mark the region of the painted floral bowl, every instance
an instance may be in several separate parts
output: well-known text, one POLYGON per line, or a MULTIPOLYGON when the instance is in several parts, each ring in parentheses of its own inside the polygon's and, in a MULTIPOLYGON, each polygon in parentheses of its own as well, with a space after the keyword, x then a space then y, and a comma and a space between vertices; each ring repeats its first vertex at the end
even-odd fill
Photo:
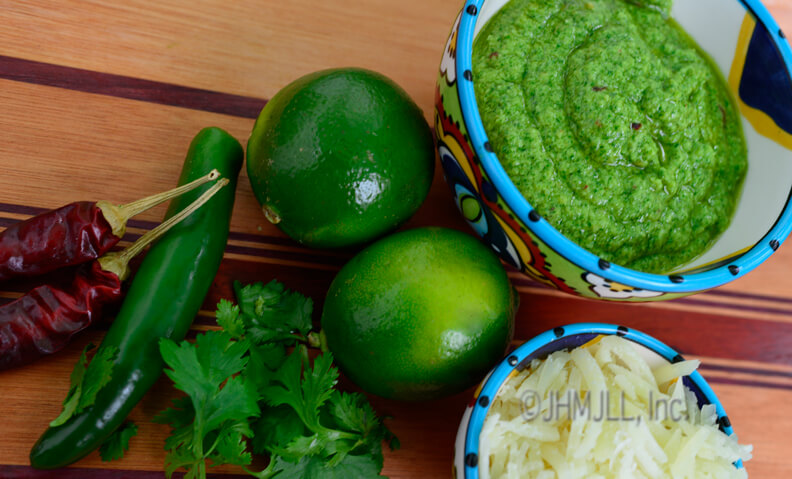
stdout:
POLYGON ((792 231, 792 207, 788 201, 792 190, 792 81, 790 75, 792 52, 777 24, 759 0, 674 0, 671 15, 713 60, 726 79, 737 101, 748 150, 748 169, 730 226, 707 251, 691 262, 667 274, 650 274, 611 263, 586 250, 564 236, 542 217, 520 193, 505 171, 488 140, 474 95, 475 67, 472 63, 472 47, 475 34, 505 4, 507 0, 468 0, 454 23, 441 63, 435 103, 435 126, 439 153, 447 182, 465 219, 505 262, 540 282, 573 295, 616 301, 653 301, 677 298, 718 287, 746 274, 771 256, 792 231))
MULTIPOLYGON (((504 384, 511 376, 524 369, 535 359, 542 359, 554 352, 579 347, 596 341, 603 335, 617 335, 633 342, 641 356, 653 367, 667 361, 673 363, 685 360, 680 354, 660 341, 644 333, 623 326, 595 323, 581 323, 554 328, 533 338, 519 346, 491 371, 476 390, 463 415, 457 434, 454 451, 453 477, 459 479, 476 479, 480 477, 479 465, 480 437, 486 416, 492 404, 492 400, 504 384)), ((719 429, 730 436, 734 433, 729 419, 720 401, 701 374, 696 371, 682 378, 683 384, 695 394, 700 407, 707 404, 715 405, 719 429)), ((743 468, 742 461, 733 464, 738 468, 743 468)))

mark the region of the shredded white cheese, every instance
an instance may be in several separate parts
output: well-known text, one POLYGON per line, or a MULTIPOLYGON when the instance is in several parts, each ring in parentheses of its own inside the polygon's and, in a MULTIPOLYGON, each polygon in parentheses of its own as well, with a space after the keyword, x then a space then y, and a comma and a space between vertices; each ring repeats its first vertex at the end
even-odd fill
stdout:
POLYGON ((598 341, 571 351, 558 351, 541 360, 534 360, 529 367, 507 380, 494 400, 481 432, 480 449, 480 474, 485 479, 597 479, 620 478, 726 479, 747 477, 746 469, 737 469, 732 463, 751 459, 752 446, 739 445, 736 435, 728 436, 718 429, 715 407, 709 404, 699 409, 694 393, 684 386, 680 378, 694 372, 699 361, 686 361, 674 364, 667 363, 653 369, 630 341, 616 336, 604 336, 598 341))

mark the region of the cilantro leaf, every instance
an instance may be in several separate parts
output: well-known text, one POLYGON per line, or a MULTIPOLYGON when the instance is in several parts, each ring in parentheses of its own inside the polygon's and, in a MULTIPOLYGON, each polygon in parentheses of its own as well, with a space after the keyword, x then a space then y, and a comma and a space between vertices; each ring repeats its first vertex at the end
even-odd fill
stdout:
POLYGON ((249 350, 248 363, 243 373, 254 385, 260 396, 262 391, 270 385, 275 376, 275 372, 281 367, 287 356, 286 349, 282 343, 270 343, 253 347, 249 350))
POLYGON ((185 479, 205 479, 208 464, 235 464, 259 479, 314 479, 379 478, 383 463, 382 442, 387 441, 397 448, 398 443, 363 395, 342 393, 335 389, 339 375, 330 353, 324 352, 311 359, 307 346, 322 346, 321 336, 312 331, 312 300, 286 289, 283 284, 273 281, 245 286, 235 282, 238 305, 222 299, 217 306, 217 323, 223 329, 198 335, 194 344, 184 341, 178 344, 168 340, 160 341, 160 352, 168 367, 166 374, 187 396, 173 401, 173 407, 156 416, 154 421, 170 424, 172 431, 165 444, 167 452, 165 470, 168 478, 180 468, 186 469, 185 479), (252 462, 252 453, 270 455, 270 463, 264 471, 254 472, 247 468, 252 462), (288 354, 287 347, 297 346, 288 354))
POLYGON ((96 353, 89 363, 86 369, 82 386, 82 392, 77 410, 77 414, 93 404, 100 389, 110 381, 114 362, 118 355, 119 351, 118 347, 105 347, 103 348, 98 348, 96 353))
POLYGON ((305 337, 312 328, 312 318, 313 304, 312 300, 296 292, 287 290, 283 284, 273 280, 269 284, 257 283, 242 287, 239 282, 234 282, 234 287, 241 312, 244 320, 247 333, 251 341, 257 344, 275 341, 294 341, 296 333, 305 337))
POLYGON ((82 388, 82 384, 88 362, 87 356, 87 352, 96 347, 90 342, 82 352, 70 376, 70 388, 67 393, 67 395, 63 402, 63 409, 60 415, 49 424, 52 428, 63 424, 74 414, 79 403, 82 388))
POLYGON ((333 429, 326 429, 308 436, 301 435, 296 437, 284 448, 273 447, 272 453, 285 459, 294 462, 305 456, 315 456, 326 460, 328 466, 334 466, 338 464, 352 451, 361 445, 361 440, 357 436, 333 429))
POLYGON ((389 444, 391 450, 399 449, 400 445, 395 435, 383 424, 382 419, 377 416, 371 405, 362 393, 344 393, 334 389, 327 409, 337 427, 344 430, 360 434, 367 443, 374 444, 379 450, 379 443, 383 441, 389 444))
POLYGON ((191 450, 186 447, 182 447, 168 451, 165 460, 164 472, 167 479, 171 478, 175 472, 182 468, 188 469, 184 477, 186 479, 206 478, 206 473, 205 471, 206 467, 204 461, 200 459, 196 459, 191 450))
POLYGON ((332 408, 332 403, 327 402, 338 392, 333 389, 338 380, 338 371, 332 367, 332 357, 330 353, 321 354, 314 359, 313 367, 307 367, 302 371, 302 355, 296 349, 284 363, 275 378, 275 384, 264 392, 269 404, 273 406, 287 405, 292 408, 308 429, 309 435, 296 435, 285 447, 281 444, 269 446, 269 451, 287 460, 298 461, 305 456, 317 456, 327 460, 327 465, 331 467, 338 465, 344 460, 346 455, 356 450, 368 451, 368 444, 373 442, 379 449, 384 433, 379 430, 379 423, 370 406, 357 415, 351 409, 364 403, 368 405, 363 396, 351 396, 351 402, 340 395, 336 402, 343 405, 342 419, 350 419, 349 431, 334 429, 321 422, 323 408, 327 404, 332 408), (370 420, 366 421, 365 416, 370 416, 370 420), (376 434, 368 434, 376 429, 376 434))
POLYGON ((252 435, 248 424, 249 418, 260 415, 255 389, 240 373, 247 363, 248 343, 232 341, 230 334, 220 331, 210 331, 197 336, 195 344, 183 341, 180 345, 164 338, 160 342, 160 351, 164 361, 169 367, 165 373, 174 381, 174 386, 188 394, 194 418, 190 428, 184 425, 188 409, 185 402, 180 403, 181 408, 162 415, 160 419, 173 420, 177 439, 169 441, 166 445, 170 446, 166 460, 166 476, 170 477, 180 467, 187 468, 187 477, 205 477, 206 459, 219 463, 250 464, 251 456, 244 453, 244 440, 252 435))
POLYGON ((118 347, 99 348, 91 360, 88 360, 88 352, 96 347, 92 344, 88 344, 83 351, 70 377, 70 388, 63 402, 63 409, 60 415, 49 424, 52 428, 66 423, 70 418, 86 409, 94 403, 99 390, 110 381, 114 362, 118 354, 118 347))
POLYGON ((246 422, 237 422, 230 426, 222 429, 215 440, 216 447, 213 453, 209 455, 209 459, 216 464, 250 465, 252 458, 251 453, 247 451, 247 443, 246 438, 252 437, 252 432, 246 422))
POLYGON ((375 428, 379 426, 379 422, 371 406, 363 395, 358 393, 342 393, 335 390, 330 398, 330 405, 329 410, 339 427, 348 431, 361 433, 363 436, 367 435, 375 428))
POLYGON ((247 344, 243 342, 231 342, 228 334, 221 331, 210 331, 197 335, 195 345, 185 341, 178 345, 173 341, 165 339, 160 341, 160 349, 163 359, 171 369, 165 371, 177 387, 192 397, 203 397, 214 392, 228 377, 241 371, 248 360, 244 356, 247 351, 247 344))
POLYGON ((189 441, 192 434, 193 422, 195 419, 195 412, 193 408, 191 399, 186 396, 172 400, 173 407, 167 409, 159 413, 153 418, 153 422, 161 424, 167 424, 171 425, 171 435, 165 440, 165 450, 173 450, 177 448, 179 444, 189 441))
POLYGON ((264 393, 270 405, 275 406, 284 404, 292 407, 309 430, 319 433, 323 429, 319 421, 319 411, 322 406, 330 397, 338 378, 338 371, 332 367, 332 353, 322 354, 316 357, 312 368, 308 367, 302 373, 302 356, 295 351, 286 360, 274 377, 276 384, 266 389, 264 393))
POLYGON ((111 461, 121 459, 125 451, 129 449, 129 442, 131 438, 137 434, 138 429, 137 425, 131 422, 127 421, 119 428, 100 446, 99 451, 101 457, 103 461, 111 461))
POLYGON ((242 319, 239 306, 232 303, 225 299, 221 299, 217 306, 216 319, 218 325, 222 327, 225 332, 229 334, 232 338, 237 339, 241 338, 245 333, 244 321, 242 319))
POLYGON ((273 476, 278 479, 363 479, 384 478, 379 473, 381 469, 370 456, 356 455, 348 455, 337 465, 330 467, 320 458, 315 456, 305 456, 295 463, 284 460, 279 457, 274 458, 273 476))
POLYGON ((226 421, 236 422, 247 424, 247 418, 258 416, 260 412, 256 402, 256 398, 248 382, 243 377, 230 377, 226 383, 202 409, 204 428, 208 430, 219 428, 226 421))
POLYGON ((261 416, 253 425, 254 435, 252 441, 253 451, 258 454, 272 453, 276 450, 284 449, 299 436, 303 436, 307 432, 304 424, 295 411, 290 407, 283 405, 275 407, 263 407, 261 416))

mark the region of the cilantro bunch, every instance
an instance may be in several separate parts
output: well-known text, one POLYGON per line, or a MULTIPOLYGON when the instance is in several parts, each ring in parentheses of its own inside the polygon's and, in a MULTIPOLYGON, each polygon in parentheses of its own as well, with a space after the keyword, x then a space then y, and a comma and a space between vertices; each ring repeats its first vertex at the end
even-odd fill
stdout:
POLYGON ((338 370, 332 365, 332 353, 323 351, 312 359, 308 347, 320 347, 323 342, 321 336, 312 331, 312 301, 298 293, 286 290, 282 284, 274 281, 268 284, 234 285, 238 306, 224 299, 218 304, 217 322, 223 329, 199 334, 194 343, 183 341, 179 344, 163 338, 159 349, 168 368, 165 372, 186 396, 174 401, 173 407, 156 416, 154 421, 172 425, 172 434, 166 441, 166 474, 169 479, 180 467, 187 470, 186 479, 206 477, 207 465, 233 464, 241 466, 258 479, 379 478, 383 463, 382 442, 387 441, 393 449, 398 447, 398 441, 377 416, 364 395, 337 391, 338 370), (268 455, 270 459, 267 468, 258 472, 251 470, 252 454, 268 455))
MULTIPOLYGON (((117 347, 98 348, 90 342, 82 352, 70 376, 70 387, 66 397, 63 402, 63 409, 59 416, 50 423, 50 427, 55 427, 65 424, 68 420, 84 411, 95 403, 99 390, 107 384, 111 379, 114 363, 119 351, 117 347), (93 367, 88 368, 89 362, 93 367)), ((120 459, 128 448, 130 440, 137 432, 137 425, 127 420, 100 446, 99 452, 103 461, 110 461, 120 459)))

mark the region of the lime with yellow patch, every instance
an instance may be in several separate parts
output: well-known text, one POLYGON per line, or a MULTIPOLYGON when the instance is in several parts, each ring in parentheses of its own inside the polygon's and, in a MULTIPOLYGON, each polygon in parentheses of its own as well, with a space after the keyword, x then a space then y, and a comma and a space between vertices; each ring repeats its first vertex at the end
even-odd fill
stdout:
POLYGON ((392 235, 369 246, 343 267, 332 283, 325 301, 322 317, 322 326, 328 346, 342 371, 354 382, 366 391, 383 397, 407 400, 431 399, 459 392, 477 383, 503 355, 512 338, 517 297, 500 262, 490 250, 472 236, 454 230, 441 228, 419 228, 392 235))
POLYGON ((368 242, 392 230, 412 216, 425 199, 433 178, 435 155, 432 135, 422 111, 395 82, 376 72, 353 68, 343 68, 316 72, 298 79, 281 90, 266 104, 255 124, 247 147, 247 170, 254 193, 266 217, 293 239, 313 247, 328 248, 343 247, 368 242))

